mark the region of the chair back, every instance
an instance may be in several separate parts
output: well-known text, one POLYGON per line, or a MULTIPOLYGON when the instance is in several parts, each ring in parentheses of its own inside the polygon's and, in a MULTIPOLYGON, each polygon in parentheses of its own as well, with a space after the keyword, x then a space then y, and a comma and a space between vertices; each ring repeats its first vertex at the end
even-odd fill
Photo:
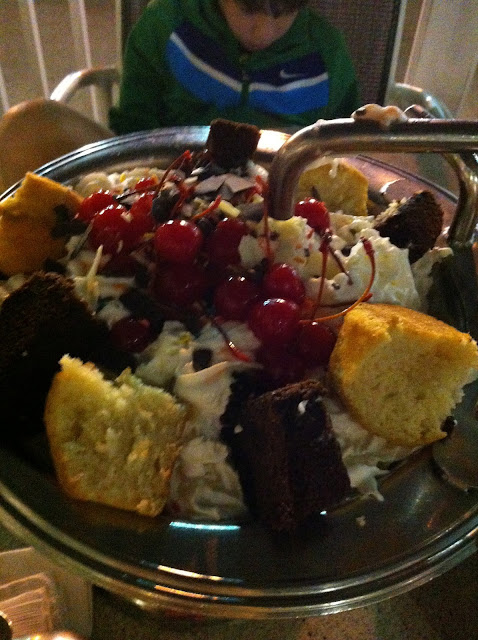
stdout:
POLYGON ((0 119, 0 193, 23 177, 27 171, 31 171, 60 156, 70 152, 84 145, 111 137, 113 133, 106 128, 60 102, 40 99, 23 102, 9 109, 0 119), (39 134, 39 123, 41 123, 41 134, 39 134))
POLYGON ((124 49, 125 44, 132 27, 139 18, 142 12, 150 0, 120 0, 120 31, 122 48, 124 49))
POLYGON ((394 65, 401 23, 406 2, 401 0, 329 0, 309 0, 309 6, 318 11, 344 34, 358 77, 361 94, 361 100, 363 104, 371 103, 384 104, 388 83, 394 80, 394 65))

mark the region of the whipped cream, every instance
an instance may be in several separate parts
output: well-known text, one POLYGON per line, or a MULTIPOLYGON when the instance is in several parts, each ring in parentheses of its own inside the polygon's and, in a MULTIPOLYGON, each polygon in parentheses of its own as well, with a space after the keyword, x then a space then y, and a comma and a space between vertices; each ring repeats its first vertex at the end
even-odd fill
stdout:
POLYGON ((145 349, 140 356, 140 362, 135 372, 137 376, 150 385, 170 387, 176 377, 191 360, 194 346, 194 337, 179 321, 166 321, 158 338, 145 349))
POLYGON ((441 261, 453 253, 452 249, 448 247, 434 247, 424 254, 424 255, 411 265, 412 272, 420 302, 418 310, 423 312, 427 312, 427 296, 432 284, 432 272, 434 265, 441 261))
POLYGON ((27 279, 25 275, 21 274, 17 274, 0 283, 0 306, 12 292, 21 287, 25 283, 27 279))
POLYGON ((199 436, 192 439, 184 445, 180 453, 172 474, 170 486, 169 509, 173 514, 184 517, 217 521, 221 519, 236 519, 244 517, 247 512, 244 503, 241 485, 237 474, 230 465, 227 460, 229 453, 228 448, 221 442, 199 436))
POLYGON ((174 395, 189 405, 189 414, 184 437, 186 443, 182 449, 171 480, 171 511, 183 517, 207 518, 215 520, 245 515, 245 509, 238 475, 229 462, 229 450, 219 439, 221 427, 221 417, 226 409, 230 397, 234 371, 255 366, 252 358, 254 350, 259 346, 258 340, 245 324, 233 321, 222 324, 228 336, 241 351, 251 356, 251 363, 239 361, 233 355, 220 332, 213 325, 206 325, 196 338, 180 322, 170 321, 165 323, 160 335, 140 356, 141 361, 136 370, 136 376, 149 384, 171 388, 174 395), (193 355, 196 349, 210 349, 210 365, 200 370, 194 370, 193 355))
POLYGON ((352 118, 355 120, 367 120, 377 122, 381 128, 387 129, 393 124, 407 121, 408 119, 407 115, 398 106, 390 105, 384 107, 377 104, 366 104, 352 113, 352 118))
MULTIPOLYGON (((327 262, 326 279, 324 285, 322 301, 324 305, 332 306, 351 303, 360 297, 370 279, 371 265, 360 238, 367 238, 371 243, 375 254, 376 274, 371 291, 373 302, 397 304, 415 309, 420 307, 421 303, 408 257, 408 249, 398 248, 372 228, 373 218, 367 217, 346 215, 340 212, 331 212, 330 216, 332 235, 331 247, 335 250, 349 276, 341 271, 336 261, 329 256, 327 262), (342 252, 343 248, 352 246, 349 254, 342 252)), ((319 239, 304 218, 295 216, 285 221, 270 220, 270 230, 274 238, 271 245, 277 262, 284 262, 294 267, 305 281, 307 294, 312 298, 316 297, 320 286, 322 267, 322 255, 319 249, 319 239)), ((262 234, 264 232, 263 221, 253 226, 254 235, 245 236, 241 241, 239 248, 242 264, 250 268, 259 265, 266 255, 266 248, 262 234)), ((433 263, 429 263, 430 272, 433 263)))
POLYGON ((352 487, 356 489, 363 495, 375 497, 379 500, 384 500, 377 486, 377 479, 387 473, 387 468, 394 462, 402 460, 413 453, 416 449, 391 444, 381 437, 370 433, 352 419, 350 415, 337 401, 330 398, 323 398, 323 401, 330 416, 333 430, 341 449, 342 459, 347 470, 352 487))

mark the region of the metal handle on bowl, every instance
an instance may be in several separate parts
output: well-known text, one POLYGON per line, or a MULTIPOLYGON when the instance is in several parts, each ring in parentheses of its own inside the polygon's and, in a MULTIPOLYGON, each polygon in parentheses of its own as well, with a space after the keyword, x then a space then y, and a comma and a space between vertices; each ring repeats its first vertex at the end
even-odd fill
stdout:
POLYGON ((284 220, 291 216, 294 192, 298 178, 306 166, 322 156, 354 155, 365 152, 394 153, 412 153, 433 152, 442 153, 456 172, 459 183, 459 195, 456 212, 448 234, 449 245, 460 246, 471 244, 478 217, 478 161, 476 153, 478 149, 478 121, 411 118, 404 122, 395 123, 384 129, 377 122, 351 119, 322 120, 299 131, 288 139, 276 154, 269 171, 269 200, 271 216, 284 220))

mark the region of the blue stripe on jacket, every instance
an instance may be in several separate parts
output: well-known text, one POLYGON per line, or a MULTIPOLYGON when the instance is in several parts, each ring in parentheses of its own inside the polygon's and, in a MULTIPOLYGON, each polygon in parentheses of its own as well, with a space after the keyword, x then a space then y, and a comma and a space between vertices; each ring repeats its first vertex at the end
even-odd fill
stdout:
MULTIPOLYGON (((184 22, 170 36, 166 50, 166 56, 171 72, 178 81, 194 95, 205 103, 213 104, 220 109, 240 104, 244 80, 242 70, 228 62, 224 50, 215 42, 203 34, 188 22, 184 22)), ((294 60, 257 71, 253 71, 248 74, 249 89, 248 102, 251 106, 268 112, 286 115, 297 114, 327 105, 329 95, 329 77, 323 61, 318 53, 312 53, 294 60)))

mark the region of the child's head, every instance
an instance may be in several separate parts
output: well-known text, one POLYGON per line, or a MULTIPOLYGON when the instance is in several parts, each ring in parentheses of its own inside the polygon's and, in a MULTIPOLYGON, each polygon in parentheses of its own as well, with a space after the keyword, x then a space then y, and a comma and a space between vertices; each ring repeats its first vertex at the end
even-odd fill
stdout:
POLYGON ((257 51, 265 49, 286 33, 294 21, 299 9, 307 4, 307 0, 219 0, 220 7, 230 28, 243 47, 249 51, 257 51))
POLYGON ((307 4, 308 0, 235 0, 236 4, 241 5, 248 13, 264 13, 276 17, 287 14, 295 13, 307 4))

